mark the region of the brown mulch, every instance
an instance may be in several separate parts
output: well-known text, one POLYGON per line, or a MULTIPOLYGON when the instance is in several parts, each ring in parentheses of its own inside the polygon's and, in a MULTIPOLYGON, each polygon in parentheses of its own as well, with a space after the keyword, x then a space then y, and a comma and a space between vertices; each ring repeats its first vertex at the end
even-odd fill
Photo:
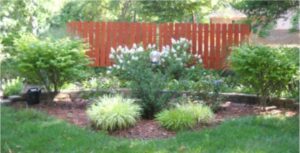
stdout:
MULTIPOLYGON (((17 109, 29 107, 42 111, 47 112, 48 114, 67 121, 72 124, 82 127, 90 127, 89 121, 86 114, 86 108, 88 104, 88 101, 83 99, 78 98, 72 99, 61 96, 65 98, 56 99, 54 102, 48 103, 42 103, 35 105, 31 106, 27 106, 24 102, 17 102, 11 105, 17 109)), ((215 114, 215 118, 211 124, 206 125, 200 124, 192 130, 200 130, 204 128, 215 126, 219 124, 226 119, 237 118, 242 116, 266 114, 292 116, 297 115, 299 111, 294 111, 286 109, 280 108, 276 108, 275 106, 267 107, 267 111, 262 111, 261 107, 254 105, 243 104, 227 102, 222 105, 222 109, 215 114)), ((136 125, 132 127, 126 129, 115 131, 110 133, 111 135, 119 137, 132 138, 144 139, 157 138, 165 138, 170 137, 175 135, 176 133, 172 131, 169 131, 163 128, 154 120, 145 120, 141 119, 143 120, 138 121, 136 125)))

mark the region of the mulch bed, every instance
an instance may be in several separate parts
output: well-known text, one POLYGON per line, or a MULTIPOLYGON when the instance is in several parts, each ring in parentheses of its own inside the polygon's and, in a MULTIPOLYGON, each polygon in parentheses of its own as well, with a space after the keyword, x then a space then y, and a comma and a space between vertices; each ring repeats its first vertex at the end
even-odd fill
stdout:
MULTIPOLYGON (((71 99, 63 95, 62 98, 57 98, 54 102, 48 103, 42 103, 35 105, 31 106, 27 106, 24 102, 16 102, 11 105, 18 109, 27 107, 32 108, 48 113, 48 114, 60 119, 65 120, 70 123, 82 127, 90 127, 90 123, 85 112, 89 101, 79 98, 71 99)), ((266 114, 292 116, 298 114, 298 111, 294 111, 286 109, 280 108, 276 108, 275 106, 267 107, 267 111, 262 111, 261 107, 254 105, 227 102, 222 105, 222 109, 215 114, 215 118, 211 124, 207 125, 203 125, 199 124, 192 130, 200 130, 204 128, 215 126, 219 124, 226 119, 237 118, 242 116, 253 115, 266 114)), ((147 120, 141 119, 135 126, 130 128, 116 131, 110 133, 110 135, 121 137, 139 139, 164 138, 175 136, 177 132, 169 131, 163 128, 154 120, 147 120)))

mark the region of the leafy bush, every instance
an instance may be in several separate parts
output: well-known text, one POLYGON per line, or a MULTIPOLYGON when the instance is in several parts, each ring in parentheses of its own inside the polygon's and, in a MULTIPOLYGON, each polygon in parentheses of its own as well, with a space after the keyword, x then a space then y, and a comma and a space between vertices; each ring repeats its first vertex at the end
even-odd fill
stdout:
POLYGON ((21 78, 17 77, 16 79, 6 80, 8 81, 2 81, 2 85, 3 95, 6 96, 17 95, 21 93, 24 87, 23 80, 21 78))
POLYGON ((134 100, 130 99, 126 99, 119 95, 113 96, 107 96, 107 95, 97 99, 95 103, 90 106, 87 111, 87 114, 90 119, 95 126, 103 130, 107 130, 111 131, 113 130, 126 128, 130 126, 134 125, 139 118, 141 109, 140 106, 134 103, 134 100))
POLYGON ((143 109, 143 116, 147 118, 152 118, 154 114, 158 112, 166 106, 169 99, 170 99, 171 95, 167 94, 162 94, 161 91, 166 88, 168 81, 172 79, 179 79, 185 76, 186 72, 190 69, 192 64, 196 64, 200 67, 202 62, 200 57, 195 58, 188 53, 189 43, 186 39, 182 38, 177 41, 172 39, 172 47, 168 46, 164 46, 161 52, 159 52, 155 49, 155 45, 148 45, 148 48, 146 49, 141 46, 134 44, 132 48, 125 47, 119 46, 116 50, 112 48, 111 52, 110 57, 115 63, 112 67, 109 68, 108 72, 118 77, 119 79, 129 81, 134 95, 141 100, 140 102, 143 109))
POLYGON ((180 130, 193 127, 197 122, 202 123, 208 122, 212 119, 213 115, 213 114, 210 108, 201 104, 197 104, 189 103, 187 104, 178 105, 176 106, 178 107, 167 110, 165 110, 157 114, 156 118, 162 126, 168 129, 175 130, 180 130))
POLYGON ((61 87, 64 83, 68 83, 77 80, 86 76, 87 65, 89 64, 89 61, 85 55, 85 48, 82 42, 73 40, 66 39, 54 40, 47 39, 45 40, 41 40, 32 35, 24 35, 19 39, 15 40, 14 44, 15 44, 17 52, 16 53, 16 58, 15 58, 20 74, 25 77, 26 81, 33 83, 40 84, 44 85, 47 90, 50 91, 58 92, 61 87))
POLYGON ((234 49, 230 57, 230 62, 233 69, 237 74, 241 80, 244 85, 253 88, 261 98, 260 99, 261 104, 265 107, 267 99, 272 93, 277 93, 277 95, 286 90, 288 90, 289 85, 297 74, 297 64, 292 61, 289 57, 283 48, 273 48, 265 46, 256 46, 244 45, 234 49))

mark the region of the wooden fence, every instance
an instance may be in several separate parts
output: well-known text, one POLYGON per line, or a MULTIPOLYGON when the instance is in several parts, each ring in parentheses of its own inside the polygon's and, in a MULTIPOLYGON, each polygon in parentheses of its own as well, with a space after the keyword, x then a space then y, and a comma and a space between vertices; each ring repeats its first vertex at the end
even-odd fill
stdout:
POLYGON ((67 25, 67 31, 69 34, 78 36, 82 38, 90 44, 90 49, 87 53, 90 58, 94 61, 92 65, 95 66, 108 66, 112 64, 109 58, 109 55, 111 48, 115 48, 120 45, 132 47, 133 43, 140 44, 141 42, 145 48, 149 44, 156 44, 160 50, 165 45, 171 45, 171 38, 179 39, 180 37, 184 37, 188 39, 192 42, 189 52, 196 55, 201 55, 202 57, 205 68, 214 69, 223 69, 226 65, 226 59, 230 52, 232 46, 239 46, 243 41, 248 41, 248 37, 250 33, 250 26, 245 24, 207 24, 185 23, 162 23, 162 24, 146 23, 110 22, 69 22, 67 25))

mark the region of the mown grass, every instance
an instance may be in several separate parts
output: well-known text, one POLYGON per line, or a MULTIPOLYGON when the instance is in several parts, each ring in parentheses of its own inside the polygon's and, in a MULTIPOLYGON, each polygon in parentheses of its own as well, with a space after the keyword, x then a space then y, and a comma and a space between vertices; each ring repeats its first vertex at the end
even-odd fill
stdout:
POLYGON ((178 133, 176 137, 159 140, 130 140, 112 137, 103 132, 97 132, 86 129, 80 128, 31 109, 25 109, 20 111, 7 107, 1 107, 1 152, 39 152, 43 153, 54 152, 65 152, 86 153, 90 152, 121 153, 151 153, 153 152, 158 153, 177 152, 198 153, 202 152, 215 153, 275 153, 297 153, 299 145, 299 122, 298 117, 287 118, 273 117, 246 117, 234 120, 227 121, 217 127, 200 131, 187 131, 178 133))

